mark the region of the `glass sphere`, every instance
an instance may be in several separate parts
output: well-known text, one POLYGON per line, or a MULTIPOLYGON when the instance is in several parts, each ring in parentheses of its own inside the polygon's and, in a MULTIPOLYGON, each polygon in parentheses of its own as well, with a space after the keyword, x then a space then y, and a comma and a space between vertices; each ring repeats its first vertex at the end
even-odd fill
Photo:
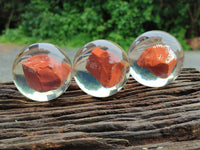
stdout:
POLYGON ((90 42, 85 45, 79 50, 75 56, 73 64, 73 72, 75 80, 79 87, 86 93, 95 97, 107 97, 112 95, 119 91, 125 84, 129 76, 130 65, 129 60, 127 55, 122 48, 118 45, 110 41, 104 40, 96 40, 91 42, 90 42))
POLYGON ((35 43, 25 48, 19 53, 14 61, 12 70, 14 83, 19 91, 25 96, 30 99, 37 101, 48 101, 56 98, 66 91, 70 83, 71 79, 71 63, 64 51, 57 47, 51 44, 45 43, 35 43))
POLYGON ((184 55, 183 50, 180 44, 175 37, 165 32, 161 31, 155 31, 149 31, 144 33, 135 39, 131 45, 128 51, 128 55, 130 60, 131 67, 130 71, 133 78, 140 83, 146 86, 153 87, 161 87, 166 85, 176 79, 180 72, 183 64, 184 55))

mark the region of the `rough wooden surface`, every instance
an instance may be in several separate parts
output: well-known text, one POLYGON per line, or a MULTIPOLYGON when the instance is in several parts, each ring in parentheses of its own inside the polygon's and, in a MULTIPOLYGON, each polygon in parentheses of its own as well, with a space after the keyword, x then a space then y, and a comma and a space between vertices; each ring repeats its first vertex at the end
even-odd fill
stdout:
POLYGON ((200 150, 200 73, 194 69, 182 69, 181 75, 177 79, 167 86, 160 88, 151 88, 143 86, 130 78, 124 89, 118 93, 110 97, 101 99, 92 97, 82 92, 73 81, 68 90, 60 97, 55 100, 41 103, 32 101, 27 99, 20 94, 15 87, 12 82, 0 83, 0 149, 65 149, 70 150, 103 149, 114 149, 143 150, 151 149, 174 150, 182 150, 186 149, 191 150, 200 150))

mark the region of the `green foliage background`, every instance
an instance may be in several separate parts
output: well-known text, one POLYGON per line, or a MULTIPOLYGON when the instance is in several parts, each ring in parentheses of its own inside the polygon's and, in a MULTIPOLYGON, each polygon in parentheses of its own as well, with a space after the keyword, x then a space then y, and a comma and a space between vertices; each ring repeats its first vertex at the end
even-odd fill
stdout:
POLYGON ((162 30, 170 33, 176 37, 180 42, 184 49, 191 49, 186 43, 186 38, 191 38, 196 36, 200 36, 199 27, 200 29, 200 0, 189 0, 191 1, 183 0, 179 1, 169 0, 92 0, 23 0, 2 0, 0 2, 2 9, 0 9, 1 13, 7 14, 7 18, 12 18, 5 22, 5 27, 0 38, 0 41, 29 44, 36 42, 50 42, 54 44, 69 47, 80 47, 92 40, 103 39, 111 40, 117 43, 127 50, 133 40, 142 33, 151 30, 162 30), (11 13, 14 9, 14 13, 11 17, 11 13), (10 26, 15 23, 14 27, 10 26), (6 11, 4 10, 6 5, 6 11))

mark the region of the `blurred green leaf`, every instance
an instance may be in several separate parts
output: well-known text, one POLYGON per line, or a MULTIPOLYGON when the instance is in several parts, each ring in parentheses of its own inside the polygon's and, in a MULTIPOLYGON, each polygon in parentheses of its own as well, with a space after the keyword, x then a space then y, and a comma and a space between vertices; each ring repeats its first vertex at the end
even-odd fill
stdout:
POLYGON ((13 1, 15 0, 8 1, 4 0, 0 2, 0 18, 5 24, 9 24, 8 17, 14 9, 14 13, 13 18, 11 14, 11 23, 16 22, 15 29, 3 29, 5 30, 2 34, 1 40, 3 41, 7 40, 11 42, 45 41, 50 41, 59 44, 66 44, 72 46, 72 45, 80 47, 83 40, 84 41, 99 39, 103 39, 101 38, 112 40, 119 44, 127 50, 133 39, 134 39, 141 34, 149 30, 164 30, 174 35, 182 45, 185 50, 190 48, 187 44, 185 39, 194 37, 195 36, 200 36, 200 32, 198 30, 200 27, 200 19, 198 14, 200 7, 200 1, 196 0, 191 0, 188 2, 187 0, 177 1, 167 0, 163 1, 143 0, 136 0, 132 1, 128 0, 111 0, 107 1, 97 0, 96 1, 88 0, 84 1, 80 0, 55 0, 44 0, 46 1, 37 0, 13 1), (5 19, 5 14, 7 15, 5 19))

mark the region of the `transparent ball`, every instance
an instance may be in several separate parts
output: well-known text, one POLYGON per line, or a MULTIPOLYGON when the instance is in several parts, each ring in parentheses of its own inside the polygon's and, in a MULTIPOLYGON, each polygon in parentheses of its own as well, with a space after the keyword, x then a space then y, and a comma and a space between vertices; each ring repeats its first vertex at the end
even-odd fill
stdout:
POLYGON ((146 86, 153 87, 161 87, 166 85, 176 79, 180 72, 183 64, 184 55, 183 50, 180 44, 175 37, 165 32, 161 31, 155 31, 149 31, 144 33, 135 39, 131 45, 128 51, 128 55, 130 60, 131 67, 130 71, 133 78, 140 83, 146 86))
POLYGON ((73 66, 73 72, 75 80, 79 87, 86 93, 95 97, 107 97, 112 95, 119 91, 125 84, 129 76, 130 65, 129 60, 127 55, 122 48, 118 45, 110 41, 104 40, 96 40, 91 42, 90 42, 83 46, 77 53, 74 59, 73 66))
POLYGON ((19 91, 25 96, 30 99, 37 101, 48 101, 56 98, 66 91, 70 83, 71 79, 71 63, 64 51, 57 47, 51 44, 45 43, 35 43, 23 49, 17 56, 14 61, 12 70, 14 83, 19 91))

